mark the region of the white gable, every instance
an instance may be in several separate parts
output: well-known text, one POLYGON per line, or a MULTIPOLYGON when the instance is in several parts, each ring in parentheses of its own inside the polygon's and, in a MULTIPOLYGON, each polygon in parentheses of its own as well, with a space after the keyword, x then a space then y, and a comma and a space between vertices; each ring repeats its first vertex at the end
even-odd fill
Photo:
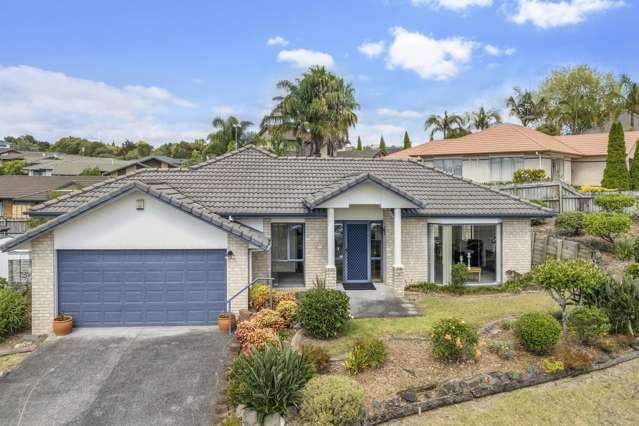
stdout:
POLYGON ((380 185, 369 180, 361 183, 334 197, 318 205, 319 208, 347 208, 351 205, 377 205, 383 208, 413 208, 418 207, 414 203, 390 190, 387 189, 380 185))

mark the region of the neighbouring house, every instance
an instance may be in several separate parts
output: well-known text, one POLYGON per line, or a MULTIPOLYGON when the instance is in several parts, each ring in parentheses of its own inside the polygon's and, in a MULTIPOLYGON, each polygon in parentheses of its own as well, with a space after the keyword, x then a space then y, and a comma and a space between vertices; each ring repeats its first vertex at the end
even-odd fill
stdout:
POLYGON ((30 215, 47 217, 51 220, 2 246, 2 250, 30 248, 32 253, 33 333, 48 332, 56 312, 70 313, 78 326, 182 325, 215 323, 231 297, 231 311, 248 308, 247 285, 273 277, 275 286, 296 289, 311 288, 319 279, 329 288, 376 284, 388 286, 400 295, 408 283, 429 281, 439 283, 449 283, 453 263, 461 262, 469 267, 470 284, 501 284, 512 272, 525 273, 531 268, 531 218, 551 216, 555 213, 528 202, 442 172, 414 160, 278 157, 257 147, 248 146, 187 169, 143 169, 46 202, 31 209, 30 215))
POLYGON ((141 158, 129 161, 128 163, 109 170, 103 173, 105 176, 120 176, 131 173, 144 168, 153 168, 166 169, 178 167, 186 160, 173 158, 166 156, 147 156, 141 158))
POLYGON ((400 148, 391 146, 385 150, 368 148, 361 150, 351 148, 339 150, 335 153, 337 158, 381 158, 393 153, 400 151, 400 148))
MULTIPOLYGON (((502 124, 491 128, 456 139, 436 140, 391 154, 385 159, 410 158, 421 159, 426 164, 461 177, 484 183, 499 183, 512 181, 514 171, 524 168, 540 168, 545 170, 547 176, 553 180, 559 180, 576 186, 585 185, 600 185, 607 155, 608 133, 602 133, 567 136, 550 136, 530 128, 512 124, 502 124)), ((625 136, 628 165, 633 156, 636 143, 639 136, 639 131, 626 131, 625 136)))

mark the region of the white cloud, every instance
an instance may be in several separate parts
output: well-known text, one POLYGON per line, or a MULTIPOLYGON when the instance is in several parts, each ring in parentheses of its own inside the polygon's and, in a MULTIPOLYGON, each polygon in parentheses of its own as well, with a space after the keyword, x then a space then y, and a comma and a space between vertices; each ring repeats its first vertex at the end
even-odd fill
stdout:
POLYGON ((170 124, 167 119, 168 115, 174 116, 184 110, 193 110, 194 104, 176 96, 165 89, 152 86, 129 85, 118 87, 97 81, 72 77, 60 72, 55 72, 28 66, 0 67, 0 96, 2 103, 0 110, 0 128, 4 135, 34 134, 38 137, 54 141, 63 136, 72 135, 107 141, 115 141, 144 139, 150 142, 160 142, 182 138, 190 139, 204 136, 208 130, 209 122, 199 123, 186 122, 170 124))
POLYGON ((380 41, 376 42, 365 42, 358 46, 358 49, 361 53, 370 58, 376 57, 383 53, 385 45, 385 41, 380 41))
POLYGON ((401 144, 404 132, 406 128, 392 124, 380 123, 373 124, 363 123, 359 123, 350 133, 350 139, 353 144, 357 141, 357 137, 360 136, 364 145, 378 146, 380 138, 383 135, 387 146, 397 145, 401 144))
POLYGON ((218 115, 225 116, 233 115, 238 113, 237 109, 236 109, 232 106, 220 104, 222 105, 215 105, 213 108, 213 113, 218 115))
POLYGON ((437 8, 445 8, 451 10, 458 11, 462 11, 467 8, 475 6, 482 7, 487 7, 492 5, 493 1, 491 0, 412 0, 412 4, 416 6, 429 6, 437 8))
POLYGON ((607 10, 613 8, 624 6, 624 1, 618 0, 566 0, 558 1, 536 0, 519 0, 515 14, 509 17, 512 21, 518 24, 523 24, 530 22, 538 27, 545 29, 580 23, 584 21, 587 15, 607 10))
POLYGON ((389 69, 398 68, 413 71, 424 79, 447 80, 457 75, 461 66, 469 62, 472 56, 473 50, 478 47, 478 43, 458 37, 443 39, 435 39, 417 32, 410 32, 400 27, 396 27, 391 30, 394 38, 389 48, 386 62, 389 69))
POLYGON ((315 65, 320 65, 329 68, 333 67, 335 64, 331 55, 322 52, 304 49, 298 49, 294 50, 283 50, 278 53, 277 60, 280 62, 289 62, 297 67, 304 68, 315 65))
POLYGON ((377 115, 397 118, 410 119, 425 117, 424 113, 416 111, 410 110, 399 110, 388 108, 380 108, 376 110, 377 115))
POLYGON ((484 50, 488 55, 493 56, 512 56, 515 52, 516 54, 516 49, 514 48, 509 48, 503 49, 493 45, 487 44, 485 45, 484 46, 484 50))
POLYGON ((287 40, 280 36, 274 36, 269 38, 268 37, 267 44, 269 46, 278 46, 276 45, 282 46, 286 46, 290 43, 287 40))

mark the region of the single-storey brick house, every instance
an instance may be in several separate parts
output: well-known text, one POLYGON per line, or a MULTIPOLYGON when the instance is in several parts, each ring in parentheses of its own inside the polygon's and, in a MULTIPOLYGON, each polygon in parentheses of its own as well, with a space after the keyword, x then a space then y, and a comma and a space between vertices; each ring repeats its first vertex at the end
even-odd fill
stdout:
MULTIPOLYGON (((33 332, 48 332, 55 312, 70 313, 79 326, 213 324, 229 299, 258 278, 273 277, 275 286, 295 288, 311 287, 317 279, 333 288, 356 283, 383 283, 402 295, 406 283, 426 281, 448 283, 453 263, 462 262, 471 268, 471 282, 486 284, 503 282, 509 271, 528 272, 531 264, 531 218, 552 216, 552 211, 436 170, 413 160, 354 159, 279 157, 258 148, 250 146, 187 169, 148 169, 110 180, 35 207, 30 214, 51 217, 50 221, 5 245, 2 250, 31 245, 33 264, 33 332)), ((232 301, 233 312, 248 306, 246 291, 232 301)))

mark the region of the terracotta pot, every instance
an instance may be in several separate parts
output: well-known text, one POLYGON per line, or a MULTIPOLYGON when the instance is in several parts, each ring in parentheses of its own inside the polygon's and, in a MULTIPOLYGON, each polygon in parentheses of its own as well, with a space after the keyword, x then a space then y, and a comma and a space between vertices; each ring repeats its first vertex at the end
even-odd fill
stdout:
POLYGON ((64 336, 70 334, 72 330, 73 326, 73 319, 71 315, 60 315, 53 320, 53 331, 56 336, 64 336))
POLYGON ((218 327, 220 331, 228 333, 229 329, 229 323, 233 332, 236 328, 236 318, 233 313, 223 312, 218 317, 218 327))

